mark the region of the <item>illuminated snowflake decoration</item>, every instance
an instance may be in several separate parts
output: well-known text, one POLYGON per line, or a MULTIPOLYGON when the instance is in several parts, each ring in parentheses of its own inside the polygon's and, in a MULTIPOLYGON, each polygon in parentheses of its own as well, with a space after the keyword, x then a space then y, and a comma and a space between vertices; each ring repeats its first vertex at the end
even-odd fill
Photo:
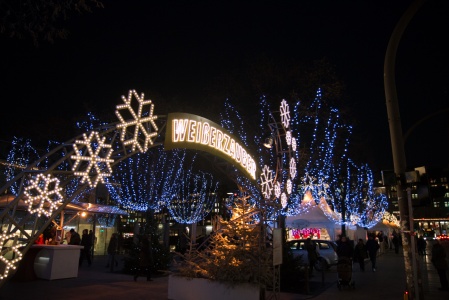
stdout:
POLYGON ((282 100, 281 103, 280 107, 280 111, 281 121, 285 129, 289 127, 290 119, 290 115, 289 106, 286 101, 287 100, 282 100))
POLYGON ((292 192, 292 181, 289 179, 288 178, 286 185, 286 189, 288 194, 291 194, 292 192))
POLYGON ((117 129, 121 129, 121 140, 125 146, 132 144, 132 151, 135 151, 136 146, 142 154, 147 151, 150 143, 152 146, 157 135, 158 128, 155 121, 158 117, 153 115, 154 107, 151 100, 144 100, 144 95, 143 93, 139 96, 135 90, 129 91, 128 97, 122 96, 123 104, 115 106, 117 110, 115 112, 121 123, 117 125, 117 129), (133 110, 132 103, 133 95, 138 103, 138 108, 137 113, 133 110), (126 140, 126 135, 128 127, 132 128, 133 133, 132 138, 126 140), (144 136, 144 140, 141 145, 139 142, 139 136, 144 136), (130 119, 126 120, 124 116, 124 113, 130 114, 130 119), (152 126, 148 130, 146 126, 148 122, 152 126), (144 106, 149 106, 149 111, 144 110, 144 106), (121 109, 125 111, 121 113, 121 109), (154 131, 150 131, 152 127, 154 131))
POLYGON ((262 172, 260 176, 262 193, 263 195, 266 199, 270 198, 271 195, 273 190, 273 176, 272 172, 267 165, 264 165, 262 172))
POLYGON ((287 145, 289 145, 290 147, 292 140, 292 136, 291 131, 287 131, 286 134, 286 141, 287 145))
POLYGON ((285 193, 282 193, 281 198, 281 202, 282 208, 285 208, 287 205, 287 197, 285 193))
POLYGON ((100 180, 104 184, 104 178, 110 176, 112 172, 111 165, 109 165, 115 161, 110 158, 112 152, 111 145, 105 143, 105 137, 101 138, 98 132, 91 132, 89 136, 83 133, 84 140, 76 140, 73 146, 76 154, 71 156, 71 159, 75 160, 72 170, 76 176, 82 176, 81 183, 88 182, 90 187, 95 187, 100 180), (81 151, 85 149, 86 151, 81 151))
POLYGON ((7 278, 10 270, 12 269, 16 269, 16 264, 21 260, 23 255, 19 249, 21 247, 25 246, 25 244, 18 244, 14 246, 9 247, 5 246, 9 243, 11 239, 15 239, 18 235, 18 232, 8 235, 7 235, 5 231, 0 237, 0 245, 3 245, 2 251, 0 257, 0 264, 4 264, 4 266, 0 266, 0 270, 4 270, 2 275, 0 273, 0 280, 7 278), (7 258, 4 256, 12 257, 12 260, 7 258), (12 251, 14 253, 9 253, 12 251))
POLYGON ((274 186, 274 194, 276 198, 279 198, 281 194, 281 186, 279 182, 276 182, 274 186))
POLYGON ((295 138, 293 137, 292 136, 291 147, 292 145, 292 149, 295 153, 297 148, 297 143, 295 138))
POLYGON ((297 172, 296 166, 296 162, 294 158, 293 157, 290 159, 289 166, 290 176, 293 180, 296 176, 297 172))
POLYGON ((62 188, 59 187, 59 179, 53 177, 49 174, 46 176, 40 173, 35 180, 31 180, 30 185, 26 187, 24 192, 26 196, 25 203, 28 204, 28 209, 29 213, 37 213, 39 217, 43 214, 49 217, 51 216, 53 211, 57 209, 57 204, 61 203, 63 198, 61 194, 62 188))

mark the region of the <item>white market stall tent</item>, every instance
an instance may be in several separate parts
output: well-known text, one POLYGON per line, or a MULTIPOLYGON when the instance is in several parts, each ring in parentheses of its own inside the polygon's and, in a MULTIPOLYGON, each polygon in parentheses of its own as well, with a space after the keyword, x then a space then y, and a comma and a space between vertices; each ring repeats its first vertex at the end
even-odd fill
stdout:
MULTIPOLYGON (((286 217, 286 226, 289 240, 303 238, 307 238, 309 234, 313 233, 315 239, 316 238, 335 241, 341 232, 341 225, 337 224, 333 220, 329 219, 323 211, 320 206, 316 205, 314 201, 311 201, 304 210, 304 212, 294 216, 290 216, 286 217)), ((346 226, 346 235, 353 240, 356 229, 356 226, 346 226)))

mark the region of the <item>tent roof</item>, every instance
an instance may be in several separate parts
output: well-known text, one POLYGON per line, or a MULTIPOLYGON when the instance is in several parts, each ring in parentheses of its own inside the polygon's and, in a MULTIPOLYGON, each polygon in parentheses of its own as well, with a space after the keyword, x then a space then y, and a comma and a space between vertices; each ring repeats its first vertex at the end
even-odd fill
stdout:
MULTIPOLYGON (((88 213, 107 214, 112 214, 129 215, 129 213, 115 206, 88 203, 76 202, 68 203, 64 209, 66 211, 76 211, 74 212, 83 211, 88 213)), ((7 207, 16 197, 13 195, 4 195, 0 197, 0 209, 7 207)), ((28 206, 24 200, 19 200, 18 209, 26 210, 28 206)))
POLYGON ((327 227, 336 225, 335 222, 331 221, 324 213, 319 206, 314 205, 305 213, 286 217, 286 226, 296 228, 311 227, 327 227))

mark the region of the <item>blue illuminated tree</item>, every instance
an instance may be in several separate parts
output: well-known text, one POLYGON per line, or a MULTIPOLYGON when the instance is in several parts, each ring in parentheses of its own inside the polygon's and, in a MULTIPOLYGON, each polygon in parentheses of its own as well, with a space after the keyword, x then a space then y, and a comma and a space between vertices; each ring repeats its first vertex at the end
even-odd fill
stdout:
POLYGON ((172 187, 180 173, 185 159, 185 151, 173 151, 167 152, 161 147, 149 149, 146 153, 138 153, 116 165, 113 173, 107 181, 107 187, 113 200, 120 204, 123 208, 137 211, 158 210, 165 206, 166 202, 170 200, 172 187))
POLYGON ((353 174, 347 181, 347 190, 348 190, 346 199, 347 211, 349 212, 350 220, 353 224, 355 223, 361 227, 370 228, 372 227, 381 221, 385 212, 388 207, 387 197, 383 193, 376 192, 373 186, 373 176, 372 171, 366 163, 358 167, 353 161, 349 160, 348 169, 348 173, 353 174))
POLYGON ((211 211, 217 199, 217 192, 218 184, 210 173, 199 171, 193 172, 193 162, 189 169, 184 168, 180 169, 180 173, 174 181, 170 190, 170 200, 167 204, 167 207, 174 220, 182 224, 194 224, 205 218, 211 211))
MULTIPOLYGON (((32 146, 30 139, 26 139, 22 138, 14 137, 12 143, 12 145, 7 157, 7 166, 5 169, 5 177, 7 182, 11 180, 31 163, 40 158, 38 151, 32 146)), ((10 192, 14 195, 18 195, 20 186, 15 183, 9 187, 10 192)))

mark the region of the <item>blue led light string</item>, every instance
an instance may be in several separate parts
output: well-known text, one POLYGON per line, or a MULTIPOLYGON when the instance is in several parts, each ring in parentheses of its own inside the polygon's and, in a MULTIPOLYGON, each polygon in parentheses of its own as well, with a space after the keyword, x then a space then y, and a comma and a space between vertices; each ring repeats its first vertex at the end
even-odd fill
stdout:
MULTIPOLYGON (((11 180, 25 169, 27 165, 41 158, 38 152, 31 144, 31 140, 23 138, 13 137, 12 146, 7 156, 7 165, 4 172, 5 176, 7 182, 11 180)), ((17 196, 19 192, 20 182, 16 182, 9 187, 11 194, 17 196)))
POLYGON ((218 182, 215 182, 214 178, 210 173, 200 172, 202 171, 194 172, 193 169, 193 160, 190 169, 182 168, 180 176, 178 176, 171 190, 172 198, 167 205, 170 215, 176 222, 183 224, 193 224, 198 222, 205 218, 211 211, 217 198, 216 192, 218 187, 218 182))

